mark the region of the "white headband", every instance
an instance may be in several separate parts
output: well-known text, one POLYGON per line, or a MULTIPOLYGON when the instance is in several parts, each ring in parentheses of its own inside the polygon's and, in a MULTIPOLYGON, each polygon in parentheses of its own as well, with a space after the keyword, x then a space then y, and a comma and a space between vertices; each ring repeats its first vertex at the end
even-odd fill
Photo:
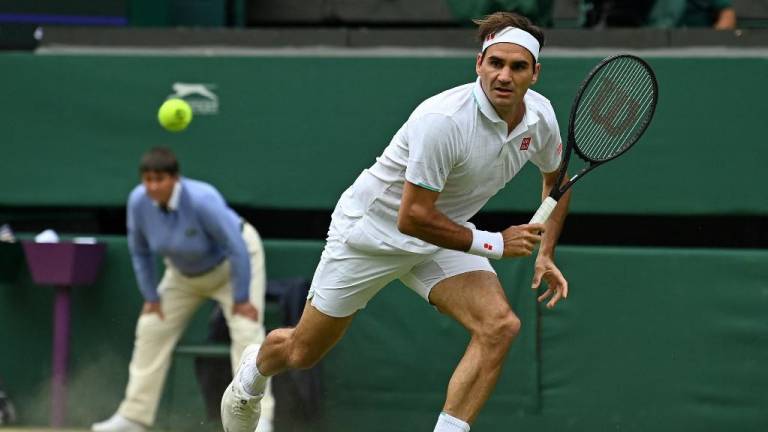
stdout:
POLYGON ((485 39, 482 48, 482 53, 491 45, 499 43, 511 43, 519 45, 527 49, 533 56, 535 61, 538 62, 538 60, 540 45, 537 39, 529 33, 521 29, 513 27, 507 27, 498 32, 489 34, 485 39))

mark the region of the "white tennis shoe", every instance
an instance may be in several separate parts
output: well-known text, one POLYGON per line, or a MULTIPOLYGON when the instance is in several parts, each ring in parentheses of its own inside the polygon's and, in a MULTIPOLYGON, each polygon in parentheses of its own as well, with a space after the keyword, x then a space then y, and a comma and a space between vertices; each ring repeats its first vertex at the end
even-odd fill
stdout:
POLYGON ((246 347, 242 354, 240 363, 232 381, 223 394, 221 404, 221 416, 224 432, 254 432, 258 426, 261 410, 260 403, 264 393, 253 396, 242 389, 238 373, 243 366, 248 361, 255 361, 260 345, 253 344, 246 347))
POLYGON ((116 413, 111 417, 104 421, 92 424, 91 431, 96 432, 145 432, 147 431, 146 427, 139 423, 126 418, 116 413))

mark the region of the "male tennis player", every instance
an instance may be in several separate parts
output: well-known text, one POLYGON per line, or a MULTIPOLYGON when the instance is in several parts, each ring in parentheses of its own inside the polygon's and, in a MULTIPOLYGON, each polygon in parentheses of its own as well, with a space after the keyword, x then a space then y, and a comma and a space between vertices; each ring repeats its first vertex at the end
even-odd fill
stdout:
POLYGON ((373 166, 363 172, 343 194, 334 211, 326 245, 312 283, 304 313, 296 328, 271 331, 262 346, 251 345, 244 351, 238 372, 222 398, 222 418, 225 432, 253 432, 259 418, 261 397, 268 377, 292 368, 310 368, 340 340, 356 313, 384 286, 398 278, 445 314, 455 319, 471 333, 471 340, 448 385, 447 398, 434 430, 439 432, 468 431, 494 387, 509 349, 521 327, 487 258, 527 257, 541 241, 532 284, 535 289, 543 279, 549 287, 538 299, 551 307, 568 294, 567 282, 553 261, 554 249, 567 209, 569 198, 564 196, 546 224, 511 226, 500 233, 483 231, 466 222, 530 160, 542 171, 544 197, 555 182, 562 149, 557 120, 548 99, 528 89, 539 77, 538 55, 543 42, 543 32, 524 17, 509 13, 494 13, 477 22, 483 46, 476 63, 477 81, 451 89, 425 100, 411 115, 373 166))

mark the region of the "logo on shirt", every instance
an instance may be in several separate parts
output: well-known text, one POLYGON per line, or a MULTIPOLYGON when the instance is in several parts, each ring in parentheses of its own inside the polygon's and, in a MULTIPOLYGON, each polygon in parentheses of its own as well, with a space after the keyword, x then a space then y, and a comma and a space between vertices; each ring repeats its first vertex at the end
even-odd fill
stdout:
POLYGON ((560 142, 557 147, 556 150, 556 154, 559 155, 562 153, 562 143, 560 142))
POLYGON ((532 137, 524 137, 522 140, 520 147, 520 150, 528 150, 529 147, 531 142, 532 137))
POLYGON ((197 235, 198 234, 198 230, 195 228, 187 228, 184 233, 186 237, 193 237, 197 235))

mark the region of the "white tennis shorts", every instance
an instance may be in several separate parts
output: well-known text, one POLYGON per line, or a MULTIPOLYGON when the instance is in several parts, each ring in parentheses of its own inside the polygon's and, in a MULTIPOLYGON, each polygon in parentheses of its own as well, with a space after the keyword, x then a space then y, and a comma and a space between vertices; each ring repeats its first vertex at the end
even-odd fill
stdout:
POLYGON ((398 279, 428 302, 431 289, 442 280, 460 274, 473 271, 486 271, 495 273, 487 258, 448 249, 440 249, 432 254, 396 253, 354 248, 338 236, 330 234, 314 276, 308 296, 315 308, 328 315, 335 317, 346 317, 365 307, 370 300, 385 286, 393 280, 398 279))

